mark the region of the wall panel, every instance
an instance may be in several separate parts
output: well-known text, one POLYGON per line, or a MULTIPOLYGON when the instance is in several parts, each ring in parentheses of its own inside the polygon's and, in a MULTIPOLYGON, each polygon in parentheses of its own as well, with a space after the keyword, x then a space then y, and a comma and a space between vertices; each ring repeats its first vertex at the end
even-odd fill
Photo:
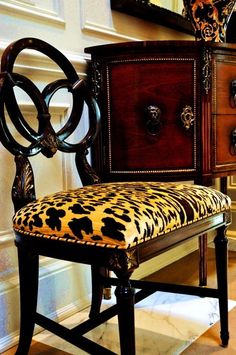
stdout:
POLYGON ((33 17, 34 18, 46 23, 47 24, 65 26, 64 16, 63 9, 63 0, 55 0, 51 1, 45 0, 10 0, 6 1, 2 0, 0 2, 0 9, 4 12, 8 13, 9 11, 12 15, 19 16, 23 16, 30 17, 32 22, 33 17))

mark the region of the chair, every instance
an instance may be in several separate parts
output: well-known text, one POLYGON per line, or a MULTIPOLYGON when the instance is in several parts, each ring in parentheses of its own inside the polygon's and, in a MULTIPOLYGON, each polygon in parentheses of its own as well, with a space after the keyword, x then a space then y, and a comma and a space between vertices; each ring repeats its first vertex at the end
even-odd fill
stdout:
POLYGON ((94 140, 99 126, 99 109, 84 81, 79 78, 69 61, 56 49, 42 40, 31 38, 24 38, 9 45, 2 55, 0 81, 0 138, 3 146, 15 156, 16 174, 12 191, 15 213, 13 220, 19 263, 21 319, 20 326, 20 336, 17 354, 27 354, 29 350, 35 323, 45 328, 91 354, 115 354, 85 337, 85 333, 117 314, 118 318, 121 355, 135 355, 134 304, 158 290, 186 294, 217 298, 219 302, 222 346, 227 346, 229 337, 228 326, 227 263, 227 241, 225 231, 230 221, 230 199, 225 195, 211 188, 191 184, 154 182, 136 182, 100 183, 99 179, 88 163, 86 157, 88 149, 94 140), (70 330, 37 312, 38 275, 40 255, 91 265, 93 278, 93 293, 91 310, 88 320, 70 330), (167 250, 210 231, 215 230, 215 241, 217 276, 218 288, 210 288, 135 280, 131 279, 132 272, 142 263, 167 250), (49 159, 58 151, 75 154, 76 165, 84 186, 75 190, 58 192, 36 199, 33 172, 29 157, 40 153, 49 159), (14 72, 14 63, 19 53, 25 49, 33 49, 41 52, 56 62, 65 74, 65 78, 57 80, 47 85, 42 92, 26 77, 14 72), (66 87, 73 96, 73 104, 68 122, 56 133, 50 122, 49 104, 55 92, 66 87), (38 130, 31 128, 22 115, 14 91, 14 87, 19 87, 29 95, 35 105, 38 115, 38 130), (85 137, 75 144, 68 143, 67 139, 77 127, 80 121, 84 103, 88 106, 89 120, 90 127, 85 137), (116 304, 107 310, 100 312, 103 287, 107 285, 116 285, 116 304), (28 146, 20 144, 13 136, 7 126, 6 110, 12 122, 20 135, 29 142, 28 146), (117 278, 107 277, 106 270, 112 270, 117 278))

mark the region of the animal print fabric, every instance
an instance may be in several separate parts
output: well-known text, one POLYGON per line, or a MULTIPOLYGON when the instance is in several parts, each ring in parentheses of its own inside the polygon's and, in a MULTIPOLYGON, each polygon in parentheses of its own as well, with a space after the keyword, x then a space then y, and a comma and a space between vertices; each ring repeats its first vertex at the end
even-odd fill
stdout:
POLYGON ((165 235, 172 231, 223 211, 228 211, 230 207, 230 198, 222 193, 211 188, 189 184, 145 182, 106 183, 83 187, 75 190, 59 192, 39 199, 20 209, 13 218, 13 224, 15 231, 25 235, 74 243, 81 243, 105 247, 126 249, 154 238, 165 235))

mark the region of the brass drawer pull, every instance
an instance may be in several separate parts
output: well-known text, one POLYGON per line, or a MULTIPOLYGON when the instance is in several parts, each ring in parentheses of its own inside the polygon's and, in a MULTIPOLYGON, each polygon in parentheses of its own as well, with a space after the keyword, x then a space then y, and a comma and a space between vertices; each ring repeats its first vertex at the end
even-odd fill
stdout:
POLYGON ((232 80, 231 83, 231 92, 232 104, 235 108, 236 104, 236 80, 232 80))
POLYGON ((231 142, 231 154, 234 155, 236 154, 236 128, 232 130, 231 133, 231 138, 230 136, 231 142))

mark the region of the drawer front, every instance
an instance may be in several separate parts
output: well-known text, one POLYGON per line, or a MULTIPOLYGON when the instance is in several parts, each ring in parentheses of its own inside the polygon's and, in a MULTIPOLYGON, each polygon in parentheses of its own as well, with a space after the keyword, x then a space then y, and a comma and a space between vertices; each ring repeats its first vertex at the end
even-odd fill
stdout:
POLYGON ((198 123, 197 100, 196 64, 194 59, 186 58, 169 59, 165 58, 140 58, 136 60, 111 61, 106 67, 106 89, 107 93, 106 106, 106 112, 103 124, 105 135, 103 141, 106 158, 105 164, 106 174, 152 174, 179 175, 194 174, 197 170, 197 127, 198 123), (191 124, 183 123, 182 119, 191 120, 191 124), (155 112, 150 111, 150 105, 155 112), (156 114, 158 120, 154 120, 156 114))
MULTIPOLYGON (((233 80, 236 80, 236 59, 235 57, 231 59, 218 60, 214 61, 213 72, 213 103, 212 108, 214 114, 236 114, 236 96, 234 101, 232 93, 232 86, 231 84, 233 80)), ((236 90, 236 85, 234 89, 236 90)))
MULTIPOLYGON (((215 169, 220 170, 229 170, 231 169, 235 170, 236 158, 236 145, 232 144, 232 133, 236 128, 236 115, 213 115, 213 127, 215 127, 214 134, 213 150, 214 162, 213 162, 215 169)), ((235 144, 236 142, 236 136, 235 138, 235 144)))

